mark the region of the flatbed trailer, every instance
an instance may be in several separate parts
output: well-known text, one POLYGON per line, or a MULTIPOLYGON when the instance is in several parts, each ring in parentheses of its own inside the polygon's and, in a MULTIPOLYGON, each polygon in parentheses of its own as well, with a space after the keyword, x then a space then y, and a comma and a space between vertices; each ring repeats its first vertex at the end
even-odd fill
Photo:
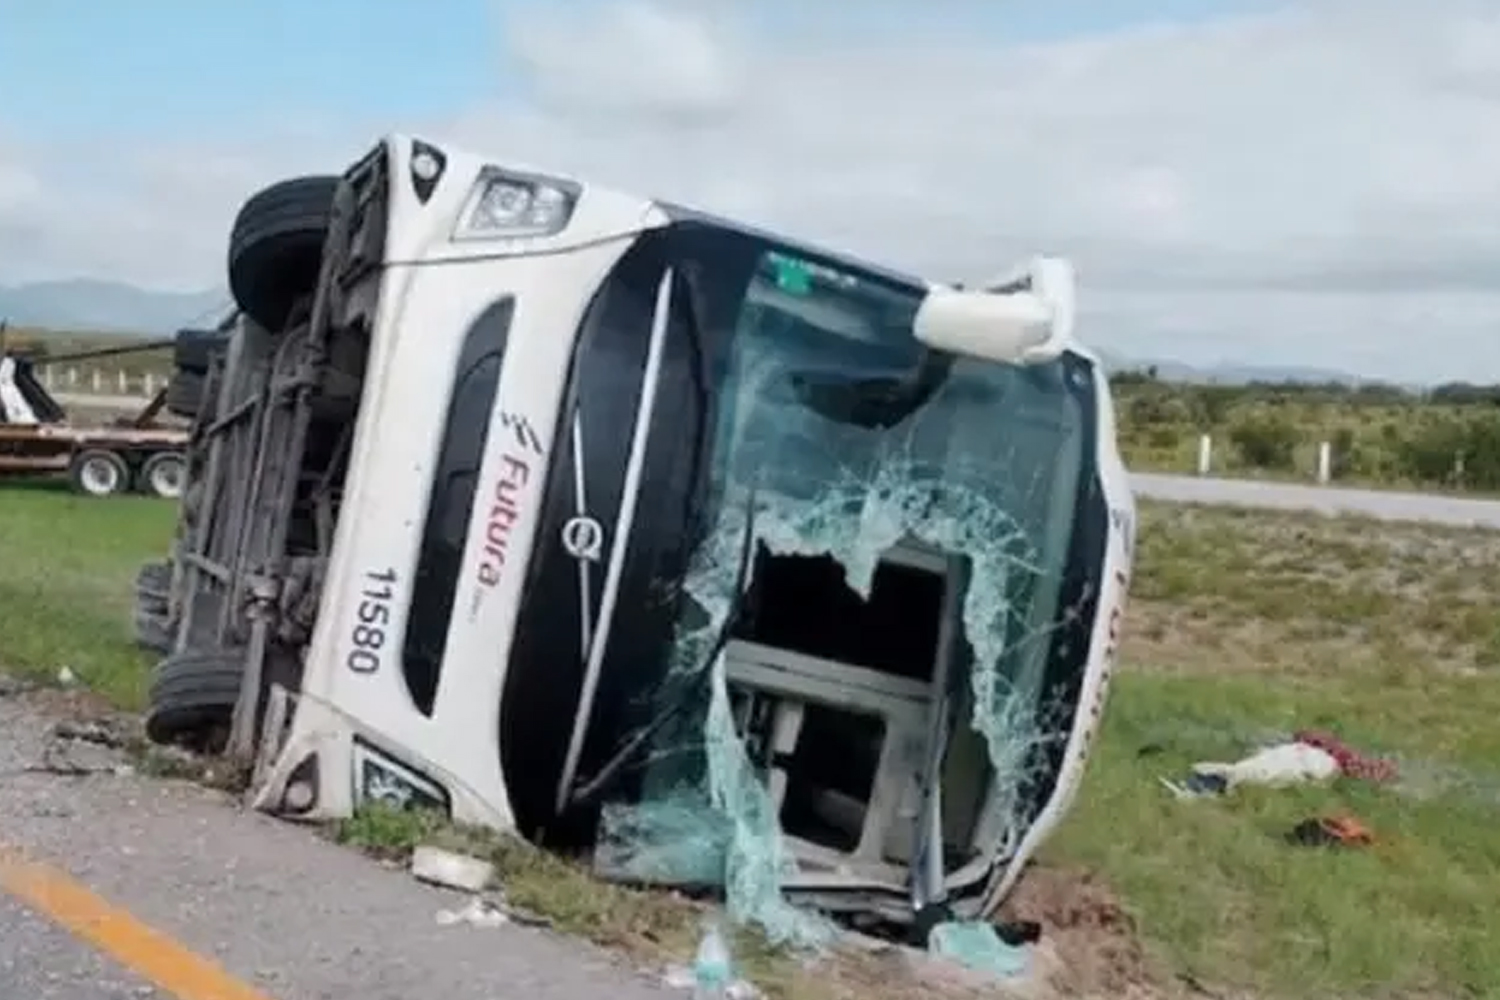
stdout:
MULTIPOLYGON (((35 378, 29 358, 0 351, 0 475, 27 474, 35 475, 66 474, 74 491, 93 496, 109 496, 130 492, 175 499, 181 495, 187 477, 186 452, 190 433, 184 428, 165 426, 158 420, 162 410, 170 407, 170 388, 159 391, 135 416, 120 418, 110 424, 82 426, 71 423, 64 408, 35 378)), ((142 344, 87 353, 87 357, 143 350, 142 344)))
POLYGON ((82 427, 66 424, 0 425, 0 474, 67 474, 74 490, 92 496, 107 496, 134 491, 165 498, 179 498, 185 478, 185 453, 188 437, 186 431, 168 427, 82 427))

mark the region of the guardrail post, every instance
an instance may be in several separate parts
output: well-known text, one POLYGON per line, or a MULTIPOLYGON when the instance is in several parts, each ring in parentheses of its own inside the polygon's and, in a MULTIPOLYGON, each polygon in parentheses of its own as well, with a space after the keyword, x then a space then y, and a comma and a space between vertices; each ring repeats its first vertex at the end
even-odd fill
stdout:
POLYGON ((97 368, 91 371, 91 385, 93 393, 100 393, 102 389, 102 373, 97 368))
POLYGON ((76 386, 78 374, 76 368, 70 367, 66 371, 66 378, 67 384, 70 388, 76 386))
POLYGON ((1209 476, 1211 469, 1212 447, 1212 440, 1210 434, 1201 434, 1198 445, 1197 464, 1197 474, 1201 476, 1209 476))
POLYGON ((1328 440, 1319 443, 1318 447, 1316 477, 1318 484, 1327 485, 1331 479, 1331 461, 1332 457, 1331 450, 1331 444, 1328 440))
POLYGON ((143 376, 143 394, 148 397, 154 397, 156 390, 155 377, 153 372, 146 372, 143 376))

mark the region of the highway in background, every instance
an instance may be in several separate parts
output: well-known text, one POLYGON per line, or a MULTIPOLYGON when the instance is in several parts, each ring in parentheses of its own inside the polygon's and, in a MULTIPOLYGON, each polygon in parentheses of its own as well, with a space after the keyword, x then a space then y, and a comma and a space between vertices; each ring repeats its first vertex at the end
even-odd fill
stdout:
POLYGON ((1468 498, 1431 493, 1416 493, 1205 477, 1134 473, 1129 477, 1138 496, 1164 501, 1336 514, 1350 513, 1388 520, 1413 521, 1454 526, 1478 526, 1500 530, 1500 500, 1468 498))
MULTIPOLYGON (((1413 521, 1456 526, 1478 526, 1500 529, 1500 500, 1476 499, 1435 494, 1362 489, 1304 484, 1133 472, 1131 479, 1138 496, 1165 501, 1337 514, 1350 513, 1389 520, 1413 521)), ((56 398, 66 406, 97 409, 104 408, 128 412, 141 408, 147 400, 142 396, 81 393, 56 393, 56 398)))

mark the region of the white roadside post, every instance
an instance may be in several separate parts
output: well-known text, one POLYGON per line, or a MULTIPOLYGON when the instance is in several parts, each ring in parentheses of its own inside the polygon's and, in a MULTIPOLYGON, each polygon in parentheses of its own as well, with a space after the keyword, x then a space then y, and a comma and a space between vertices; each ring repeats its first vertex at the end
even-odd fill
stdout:
POLYGON ((1212 440, 1210 435, 1206 433, 1201 435, 1198 443, 1197 466, 1197 475, 1202 476, 1209 476, 1211 469, 1212 447, 1212 440))
POLYGON ((1319 443, 1318 451, 1316 477, 1319 485, 1327 485, 1331 480, 1331 444, 1328 440, 1319 443))

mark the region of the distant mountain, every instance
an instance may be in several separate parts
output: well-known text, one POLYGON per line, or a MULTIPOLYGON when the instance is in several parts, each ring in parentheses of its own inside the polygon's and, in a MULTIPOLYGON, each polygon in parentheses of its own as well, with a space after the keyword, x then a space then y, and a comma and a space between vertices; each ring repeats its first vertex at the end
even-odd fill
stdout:
POLYGON ((1158 377, 1164 381, 1240 385, 1253 382, 1325 384, 1329 383, 1356 384, 1370 380, 1344 371, 1292 365, 1253 365, 1226 363, 1208 366, 1197 366, 1172 360, 1128 358, 1101 351, 1101 358, 1107 369, 1113 372, 1138 371, 1155 368, 1158 377))
POLYGON ((185 326, 215 322, 227 308, 228 296, 223 290, 186 293, 153 291, 122 283, 89 279, 40 282, 16 286, 0 286, 0 319, 18 327, 38 327, 83 332, 164 333, 185 326))
POLYGON ((1155 366, 1159 377, 1168 381, 1241 385, 1254 382, 1278 383, 1345 384, 1356 384, 1367 380, 1344 371, 1298 366, 1246 365, 1224 364, 1208 367, 1198 367, 1176 362, 1165 361, 1147 363, 1155 366))

